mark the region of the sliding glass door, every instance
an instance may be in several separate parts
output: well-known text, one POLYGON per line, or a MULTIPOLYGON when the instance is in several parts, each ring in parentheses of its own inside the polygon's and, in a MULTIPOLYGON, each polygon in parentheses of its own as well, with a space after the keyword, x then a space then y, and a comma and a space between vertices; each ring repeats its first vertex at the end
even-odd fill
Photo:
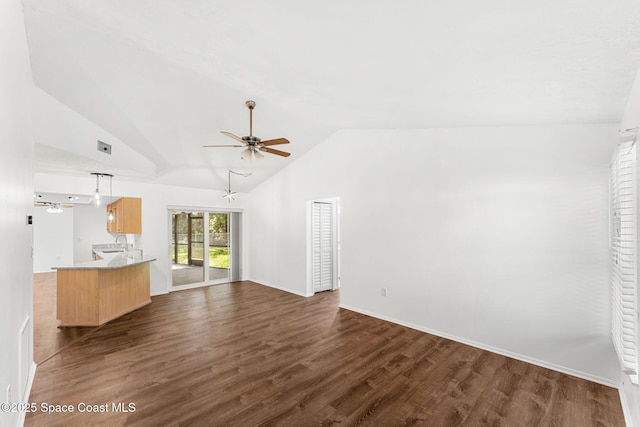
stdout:
POLYGON ((222 283, 232 280, 233 252, 231 247, 232 237, 232 213, 210 211, 190 212, 175 210, 171 210, 172 272, 172 286, 176 287, 222 283))
POLYGON ((229 231, 230 213, 210 213, 208 222, 209 226, 208 251, 209 257, 209 276, 210 280, 229 279, 230 267, 230 258, 229 231))

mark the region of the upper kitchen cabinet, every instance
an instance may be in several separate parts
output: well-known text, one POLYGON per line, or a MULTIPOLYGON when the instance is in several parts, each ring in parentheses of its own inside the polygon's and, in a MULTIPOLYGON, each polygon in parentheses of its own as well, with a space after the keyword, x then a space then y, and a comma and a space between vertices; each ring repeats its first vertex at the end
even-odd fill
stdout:
POLYGON ((108 215, 110 211, 113 212, 113 221, 107 221, 107 231, 112 233, 135 234, 141 234, 142 230, 141 217, 141 199, 125 197, 118 200, 108 205, 106 210, 108 215))

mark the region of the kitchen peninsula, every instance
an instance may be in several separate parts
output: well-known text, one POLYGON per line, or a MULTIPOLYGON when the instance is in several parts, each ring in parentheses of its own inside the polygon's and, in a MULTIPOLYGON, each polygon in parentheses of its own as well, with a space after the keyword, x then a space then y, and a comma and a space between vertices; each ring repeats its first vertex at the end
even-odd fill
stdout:
POLYGON ((150 286, 149 263, 156 259, 145 259, 141 257, 133 257, 125 252, 114 254, 100 254, 101 259, 79 263, 69 266, 54 267, 57 271, 57 315, 61 327, 72 326, 98 326, 150 303, 150 286))

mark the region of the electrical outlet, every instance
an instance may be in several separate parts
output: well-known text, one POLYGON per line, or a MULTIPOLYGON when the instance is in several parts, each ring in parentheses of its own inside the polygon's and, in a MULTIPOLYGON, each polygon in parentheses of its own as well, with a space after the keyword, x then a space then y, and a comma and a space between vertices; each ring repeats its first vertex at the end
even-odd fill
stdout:
POLYGON ((381 296, 385 296, 386 298, 387 294, 387 288, 383 287, 381 289, 381 296))
POLYGON ((11 387, 10 383, 7 387, 6 394, 6 403, 11 403, 11 387))

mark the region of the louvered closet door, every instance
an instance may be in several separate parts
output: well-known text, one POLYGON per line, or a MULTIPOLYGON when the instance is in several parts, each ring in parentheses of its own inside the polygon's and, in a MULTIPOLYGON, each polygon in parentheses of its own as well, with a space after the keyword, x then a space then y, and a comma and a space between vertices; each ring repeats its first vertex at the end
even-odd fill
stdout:
POLYGON ((612 334, 614 345, 619 357, 622 368, 629 376, 633 383, 638 384, 638 369, 637 278, 637 260, 636 199, 637 195, 636 174, 636 145, 629 143, 621 143, 616 151, 611 167, 610 192, 610 238, 612 293, 612 334))
POLYGON ((333 228, 332 205, 328 203, 314 202, 313 206, 312 224, 313 242, 313 288, 314 292, 319 292, 333 289, 333 228))

